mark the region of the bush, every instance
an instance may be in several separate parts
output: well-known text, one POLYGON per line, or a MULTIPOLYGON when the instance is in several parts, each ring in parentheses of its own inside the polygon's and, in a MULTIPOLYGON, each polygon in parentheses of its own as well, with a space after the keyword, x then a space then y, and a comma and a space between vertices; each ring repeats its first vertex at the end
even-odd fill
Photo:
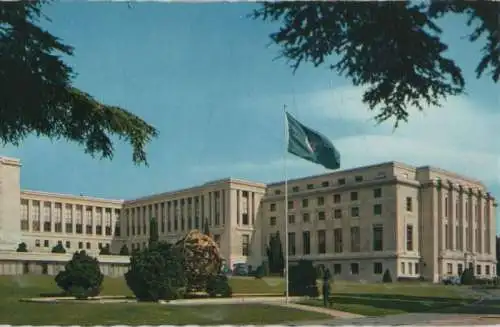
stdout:
POLYGON ((166 243, 159 242, 152 246, 140 251, 135 251, 131 258, 130 269, 125 275, 126 283, 139 301, 147 301, 170 300, 181 298, 185 296, 187 285, 187 280, 185 276, 184 265, 184 261, 181 252, 170 245, 166 243))
POLYGON ((19 244, 17 249, 16 252, 28 252, 27 246, 25 242, 23 242, 19 244))
POLYGON ((391 283, 393 282, 389 269, 386 269, 383 275, 382 281, 384 282, 382 283, 391 283))
POLYGON ((466 268, 468 269, 465 269, 460 277, 461 284, 464 285, 473 285, 475 280, 474 275, 472 269, 466 268))
POLYGON ((66 251, 62 244, 59 243, 53 247, 51 251, 53 253, 59 253, 63 254, 67 252, 66 251))
POLYGON ((211 297, 215 297, 219 295, 223 297, 231 297, 232 295, 232 290, 229 284, 227 276, 220 274, 209 279, 207 283, 207 287, 206 291, 209 295, 211 297))
POLYGON ((254 273, 255 278, 260 279, 269 275, 268 267, 267 262, 263 262, 260 266, 258 266, 254 273))
POLYGON ((95 296, 99 295, 104 277, 100 270, 99 263, 96 259, 86 254, 83 250, 79 252, 75 252, 72 258, 65 266, 65 270, 59 272, 55 278, 56 283, 65 293, 76 297, 80 299, 86 298, 90 296, 95 296))
POLYGON ((127 256, 129 255, 129 251, 127 246, 125 243, 121 248, 119 254, 122 255, 127 256))
POLYGON ((300 296, 319 297, 319 292, 317 286, 317 273, 316 269, 311 261, 307 260, 299 260, 298 265, 289 267, 289 292, 291 296, 300 296))

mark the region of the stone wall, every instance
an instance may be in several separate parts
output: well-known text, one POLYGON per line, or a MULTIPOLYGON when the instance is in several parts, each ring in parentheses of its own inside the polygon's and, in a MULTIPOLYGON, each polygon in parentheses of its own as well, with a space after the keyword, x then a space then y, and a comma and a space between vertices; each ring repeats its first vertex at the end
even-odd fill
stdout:
MULTIPOLYGON (((46 275, 54 276, 60 271, 64 269, 65 264, 72 258, 72 253, 61 254, 49 253, 22 253, 10 251, 0 251, 0 275, 21 275, 25 274, 46 275)), ((102 272, 105 276, 116 277, 122 277, 128 270, 130 260, 130 256, 116 256, 97 256, 102 272)))

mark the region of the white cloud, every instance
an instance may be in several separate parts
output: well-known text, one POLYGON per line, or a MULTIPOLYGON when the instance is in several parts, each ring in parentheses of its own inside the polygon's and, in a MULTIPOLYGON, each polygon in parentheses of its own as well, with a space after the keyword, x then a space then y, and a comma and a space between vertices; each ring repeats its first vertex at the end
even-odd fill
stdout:
MULTIPOLYGON (((452 97, 440 108, 427 108, 423 113, 412 109, 408 123, 402 123, 394 132, 392 120, 377 126, 373 120, 374 112, 369 111, 361 101, 362 90, 351 87, 341 87, 331 90, 327 90, 296 96, 296 108, 308 108, 307 114, 312 118, 335 121, 339 119, 355 122, 355 136, 342 137, 332 140, 342 154, 342 166, 346 168, 391 160, 400 161, 415 165, 431 165, 458 172, 488 183, 500 183, 500 142, 496 136, 500 120, 500 113, 492 108, 482 108, 468 97, 452 97)), ((282 161, 278 159, 269 162, 235 163, 217 167, 202 167, 204 171, 223 171, 235 173, 255 171, 264 173, 272 171, 276 172, 283 169, 282 161)), ((301 160, 289 162, 290 171, 305 175, 317 170, 310 168, 311 164, 301 160)))

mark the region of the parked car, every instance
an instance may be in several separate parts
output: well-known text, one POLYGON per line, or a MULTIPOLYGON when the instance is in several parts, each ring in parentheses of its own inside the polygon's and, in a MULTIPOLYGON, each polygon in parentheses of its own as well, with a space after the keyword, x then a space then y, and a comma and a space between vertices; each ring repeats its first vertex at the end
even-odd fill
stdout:
POLYGON ((232 273, 235 276, 248 276, 249 272, 248 266, 246 264, 242 263, 238 263, 233 266, 234 267, 232 273))
POLYGON ((448 285, 459 285, 461 284, 461 280, 459 276, 447 276, 442 279, 443 284, 448 285))

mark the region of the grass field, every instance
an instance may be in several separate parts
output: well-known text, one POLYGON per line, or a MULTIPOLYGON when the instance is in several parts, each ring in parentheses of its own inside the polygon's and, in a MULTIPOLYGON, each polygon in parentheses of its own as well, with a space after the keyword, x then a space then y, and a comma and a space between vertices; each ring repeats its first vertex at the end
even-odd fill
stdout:
MULTIPOLYGON (((478 291, 466 286, 450 286, 421 283, 368 284, 339 282, 332 284, 331 304, 330 308, 337 310, 355 313, 367 316, 383 316, 393 314, 425 312, 442 313, 498 313, 500 308, 500 301, 494 299, 496 290, 489 291, 478 291), (473 305, 477 300, 486 296, 491 299, 473 305)), ((301 303, 316 306, 323 306, 322 300, 310 299, 301 303)))
MULTIPOLYGON (((0 276, 0 324, 25 325, 69 325, 73 324, 84 325, 101 325, 124 324, 128 325, 161 324, 209 324, 213 325, 224 324, 256 324, 260 323, 275 324, 296 321, 305 321, 327 319, 331 317, 322 314, 274 306, 254 304, 245 304, 243 309, 240 304, 228 305, 174 306, 145 303, 133 304, 65 303, 27 303, 18 301, 22 298, 38 297, 42 294, 52 294, 60 292, 51 276, 0 276)), ((284 287, 283 281, 268 279, 261 280, 251 279, 235 278, 230 281, 236 293, 271 293, 282 292, 284 287)), ((132 294, 127 287, 123 278, 105 278, 102 295, 116 295, 131 296, 132 294)))

